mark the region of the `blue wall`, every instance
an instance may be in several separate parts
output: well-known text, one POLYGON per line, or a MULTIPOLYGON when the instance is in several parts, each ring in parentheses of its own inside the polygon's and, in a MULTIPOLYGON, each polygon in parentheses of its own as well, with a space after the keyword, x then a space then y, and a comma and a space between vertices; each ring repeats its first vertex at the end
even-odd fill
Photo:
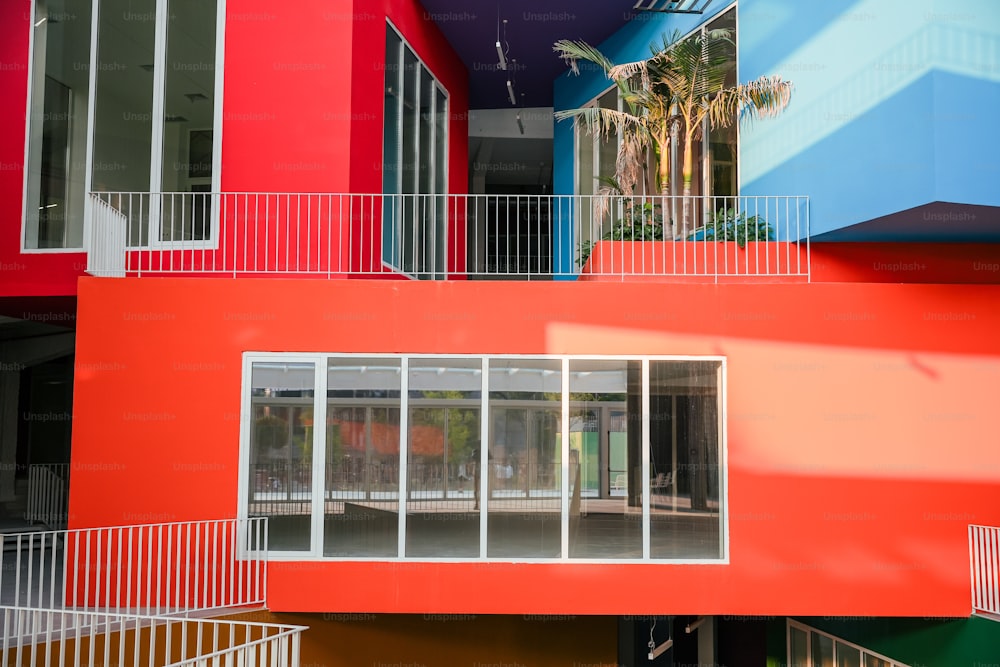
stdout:
MULTIPOLYGON (((740 150, 740 190, 743 195, 809 195, 811 232, 816 235, 936 201, 1000 207, 1000 121, 1000 3, 993 0, 953 0, 947 4, 928 0, 848 0, 838 3, 808 3, 797 0, 740 0, 738 7, 739 76, 742 82, 775 73, 795 83, 791 105, 778 117, 742 126, 740 150)), ((617 63, 647 56, 649 43, 676 29, 687 31, 711 17, 660 15, 632 22, 599 47, 617 63)), ((555 109, 572 108, 586 103, 607 87, 607 80, 590 73, 581 77, 563 75, 555 82, 555 109)), ((573 131, 569 122, 555 124, 555 193, 573 193, 573 131)), ((712 11, 723 11, 729 5, 717 4, 712 11)))

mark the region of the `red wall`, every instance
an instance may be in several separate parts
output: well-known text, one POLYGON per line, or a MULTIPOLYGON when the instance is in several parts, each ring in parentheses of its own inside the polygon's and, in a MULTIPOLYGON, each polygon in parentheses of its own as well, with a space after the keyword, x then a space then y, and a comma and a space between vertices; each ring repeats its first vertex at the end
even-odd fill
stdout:
POLYGON ((70 522, 75 527, 227 517, 237 512, 241 356, 244 351, 313 351, 447 353, 710 354, 728 357, 727 403, 730 565, 461 564, 342 562, 271 562, 268 605, 274 610, 463 613, 629 614, 962 615, 969 613, 968 523, 1000 525, 1000 451, 995 433, 995 388, 1000 377, 1000 288, 994 286, 832 284, 760 285, 504 283, 402 283, 350 281, 83 279, 80 286, 70 522))
POLYGON ((0 296, 63 296, 76 294, 76 277, 85 270, 86 260, 82 253, 21 254, 24 186, 25 132, 28 86, 29 40, 33 24, 30 0, 4 0, 0 5, 0 98, 3 102, 0 106, 0 153, 0 296))
POLYGON ((226 4, 225 90, 224 94, 222 190, 227 191, 307 192, 349 192, 350 159, 351 98, 352 0, 297 0, 293 3, 276 3, 272 0, 229 0, 226 4))

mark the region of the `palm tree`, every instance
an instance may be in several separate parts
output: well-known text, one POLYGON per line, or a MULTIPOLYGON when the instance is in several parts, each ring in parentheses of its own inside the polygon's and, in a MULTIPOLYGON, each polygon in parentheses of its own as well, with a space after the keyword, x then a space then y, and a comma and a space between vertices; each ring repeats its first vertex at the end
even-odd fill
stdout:
POLYGON ((657 177, 654 187, 662 194, 668 194, 670 127, 672 123, 669 97, 664 95, 652 96, 643 94, 642 86, 635 88, 632 78, 612 75, 615 65, 595 48, 582 41, 560 40, 552 47, 569 65, 574 73, 579 73, 578 62, 582 60, 595 64, 616 84, 620 97, 626 102, 627 110, 620 111, 596 105, 582 108, 559 111, 554 114, 557 121, 575 117, 591 134, 608 139, 621 139, 618 149, 615 176, 605 175, 600 180, 609 186, 605 190, 617 190, 620 194, 631 195, 640 179, 651 147, 658 159, 657 177))
POLYGON ((676 128, 683 139, 683 220, 682 237, 686 236, 691 217, 690 206, 694 159, 693 143, 707 118, 712 128, 725 128, 737 119, 745 120, 776 115, 788 105, 793 84, 776 76, 760 78, 747 83, 726 86, 726 75, 730 72, 734 47, 728 29, 697 32, 684 40, 678 32, 663 38, 662 47, 651 45, 651 58, 616 66, 596 49, 582 42, 561 40, 553 48, 578 73, 576 62, 583 60, 597 64, 618 87, 630 111, 588 108, 560 111, 555 114, 558 120, 574 117, 586 124, 591 133, 610 138, 621 133, 623 138, 616 161, 616 178, 629 194, 650 148, 658 154, 658 184, 661 195, 669 195, 669 145, 671 130, 676 128), (634 90, 630 84, 637 76, 641 85, 634 90))

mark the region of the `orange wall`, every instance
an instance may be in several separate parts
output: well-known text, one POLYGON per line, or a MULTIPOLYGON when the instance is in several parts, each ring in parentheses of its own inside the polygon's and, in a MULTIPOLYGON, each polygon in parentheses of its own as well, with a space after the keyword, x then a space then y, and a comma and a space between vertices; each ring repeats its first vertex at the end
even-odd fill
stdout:
POLYGON ((995 425, 995 388, 1000 378, 1000 286, 868 284, 720 285, 521 283, 441 283, 287 280, 83 279, 80 284, 70 524, 77 526, 231 517, 237 510, 241 354, 245 351, 310 351, 452 353, 709 354, 728 357, 728 467, 731 561, 730 565, 458 564, 416 563, 271 563, 268 604, 275 610, 422 613, 913 615, 964 615, 969 613, 967 524, 1000 524, 1000 454, 995 425))

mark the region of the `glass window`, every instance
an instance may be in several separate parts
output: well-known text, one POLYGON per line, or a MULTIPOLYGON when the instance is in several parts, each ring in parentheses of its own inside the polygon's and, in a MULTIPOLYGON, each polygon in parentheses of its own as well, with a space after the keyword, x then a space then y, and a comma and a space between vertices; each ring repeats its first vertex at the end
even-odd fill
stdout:
POLYGON ((383 241, 382 260, 418 278, 444 278, 447 218, 444 198, 434 196, 446 193, 447 97, 439 83, 392 27, 387 23, 384 84, 383 155, 383 192, 388 195, 383 202, 383 241))
POLYGON ((216 2, 201 0, 162 0, 159 20, 156 0, 103 0, 99 3, 72 3, 67 0, 36 0, 30 112, 28 118, 28 141, 25 240, 26 248, 82 248, 87 183, 93 192, 136 193, 106 198, 129 222, 126 244, 133 246, 148 245, 151 241, 202 240, 209 239, 215 139, 216 32, 221 21, 216 2), (91 5, 99 8, 96 41, 92 41, 91 5), (146 193, 163 191, 204 195, 153 197, 146 193), (162 37, 165 51, 158 59, 154 46, 162 37), (94 91, 90 91, 91 63, 96 63, 94 91), (93 133, 92 153, 87 155, 88 129, 93 133), (155 100, 162 98, 162 114, 154 114, 155 100))
POLYGON ((159 241, 204 240, 210 236, 209 226, 211 206, 210 194, 213 174, 215 99, 215 76, 217 3, 200 0, 169 0, 164 75, 164 96, 162 148, 161 191, 167 193, 206 192, 202 194, 185 197, 163 197, 159 241))
POLYGON ((790 625, 789 630, 789 667, 809 667, 809 656, 808 633, 804 630, 790 625))
POLYGON ((85 161, 88 113, 91 12, 90 3, 72 3, 67 0, 36 0, 33 28, 31 99, 28 123, 27 183, 24 240, 25 248, 83 248, 83 206, 85 194, 85 161))
POLYGON ((811 641, 812 667, 834 667, 833 648, 833 639, 829 636, 814 632, 811 635, 811 641))
POLYGON ((718 407, 721 361, 650 361, 650 517, 651 557, 656 558, 715 558, 722 557, 720 505, 720 411, 718 407))
POLYGON ((859 649, 839 641, 836 642, 837 663, 837 667, 861 667, 861 653, 859 649))
POLYGON ((503 558, 558 558, 561 550, 562 457, 562 361, 557 359, 492 359, 490 363, 489 387, 490 437, 488 456, 489 475, 487 556, 503 558))
MULTIPOLYGON (((386 37, 384 87, 383 158, 382 162, 384 195, 395 195, 401 193, 401 114, 402 106, 399 102, 402 88, 402 43, 398 35, 387 25, 386 37)), ((401 251, 400 242, 401 200, 395 197, 385 196, 383 203, 383 261, 397 264, 401 251)))
POLYGON ((328 360, 328 392, 324 518, 324 556, 393 557, 398 556, 401 365, 399 359, 341 357, 328 360))
MULTIPOLYGON (((152 113, 155 70, 156 0, 102 0, 98 30, 96 86, 94 108, 94 132, 92 182, 92 191, 129 192, 140 193, 150 191, 153 122, 152 113)), ((123 211, 131 222, 127 242, 132 246, 149 244, 149 203, 138 197, 130 199, 129 211, 123 211)))
POLYGON ((564 557, 595 560, 718 559, 724 556, 721 451, 724 433, 720 419, 724 368, 722 360, 393 356, 333 355, 272 355, 251 358, 249 411, 245 416, 249 468, 245 473, 248 515, 271 517, 271 549, 334 558, 439 558, 543 559, 564 557), (326 367, 326 403, 315 397, 315 367, 326 367), (566 367, 569 392, 562 391, 566 367), (643 540, 648 525, 649 549, 643 540))
POLYGON ((247 505, 248 517, 268 517, 269 549, 276 551, 308 551, 311 547, 312 480, 313 470, 313 404, 315 378, 314 363, 279 363, 255 362, 251 368, 251 413, 249 435, 249 458, 250 464, 247 505))
POLYGON ((788 620, 789 667, 853 667, 906 667, 906 666, 861 647, 795 621, 788 620))
POLYGON ((607 559, 642 558, 642 515, 643 493, 641 481, 642 463, 642 378, 640 360, 574 360, 569 365, 569 387, 572 409, 570 431, 569 472, 569 557, 574 558, 607 559), (625 428, 624 435, 618 434, 618 444, 624 444, 624 478, 620 492, 602 497, 593 494, 595 474, 602 469, 601 452, 608 450, 610 441, 597 444, 593 422, 606 406, 626 415, 617 425, 625 428))
POLYGON ((408 423, 406 449, 407 463, 406 555, 410 557, 478 557, 480 553, 480 504, 476 484, 476 466, 470 481, 469 464, 475 464, 480 448, 480 419, 482 384, 482 360, 478 358, 466 359, 444 359, 421 358, 410 360, 409 369, 408 423))

